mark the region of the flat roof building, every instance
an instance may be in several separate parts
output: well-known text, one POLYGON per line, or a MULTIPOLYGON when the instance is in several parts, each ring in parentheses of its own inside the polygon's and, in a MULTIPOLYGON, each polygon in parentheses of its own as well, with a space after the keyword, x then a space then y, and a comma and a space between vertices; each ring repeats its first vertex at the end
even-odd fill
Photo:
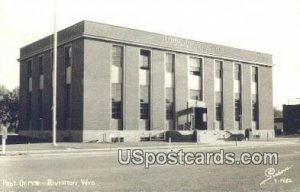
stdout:
POLYGON ((300 132, 300 99, 296 99, 298 100, 293 100, 293 101, 286 105, 283 105, 283 130, 285 134, 299 134, 300 132))
MULTIPOLYGON (((272 66, 272 55, 191 40, 121 27, 87 21, 83 21, 59 32, 58 37, 57 94, 57 119, 58 141, 76 141, 107 140, 111 137, 118 136, 123 137, 125 141, 134 141, 147 134, 156 134, 169 130, 184 131, 188 130, 211 131, 229 131, 244 132, 245 128, 250 128, 262 137, 267 134, 273 135, 272 66)), ((19 134, 42 138, 50 141, 52 134, 52 71, 53 37, 49 36, 24 47, 20 51, 20 119, 19 134)))

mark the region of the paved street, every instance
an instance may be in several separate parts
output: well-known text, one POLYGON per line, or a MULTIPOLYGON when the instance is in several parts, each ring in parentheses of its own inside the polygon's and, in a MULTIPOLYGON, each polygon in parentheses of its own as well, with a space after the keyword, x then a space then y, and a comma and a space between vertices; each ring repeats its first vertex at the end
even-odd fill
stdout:
MULTIPOLYGON (((32 156, 12 156, 0 157, 0 191, 261 191, 300 191, 300 143, 297 144, 273 145, 262 147, 238 147, 230 146, 224 147, 225 152, 233 151, 237 154, 244 152, 279 152, 279 165, 155 165, 146 170, 143 165, 120 165, 117 158, 117 154, 116 150, 103 152, 78 153, 49 155, 43 154, 32 156), (276 172, 291 166, 291 168, 277 177, 277 183, 272 179, 262 186, 258 185, 266 178, 264 174, 265 170, 271 167, 275 168, 276 172)), ((204 148, 184 148, 184 152, 191 151, 218 151, 218 147, 204 148)))

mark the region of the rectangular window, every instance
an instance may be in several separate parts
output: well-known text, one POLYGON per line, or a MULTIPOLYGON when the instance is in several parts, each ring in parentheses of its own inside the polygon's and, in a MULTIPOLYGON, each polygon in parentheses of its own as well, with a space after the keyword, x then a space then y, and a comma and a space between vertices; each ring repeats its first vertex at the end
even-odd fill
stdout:
POLYGON ((169 120, 173 120, 174 116, 174 88, 166 88, 166 119, 169 120))
POLYGON ((258 67, 252 67, 252 82, 256 82, 257 84, 258 80, 258 67))
POLYGON ((150 117, 149 112, 150 108, 149 110, 149 103, 142 103, 141 101, 140 106, 140 119, 150 120, 149 119, 150 117))
POLYGON ((42 75, 44 74, 40 75, 39 80, 39 88, 42 89, 44 88, 44 75, 42 75))
POLYGON ((28 82, 28 91, 31 92, 32 92, 32 77, 29 77, 28 82))
POLYGON ((122 102, 120 101, 112 101, 112 119, 122 119, 122 102))
POLYGON ((195 100, 202 100, 202 95, 201 90, 192 90, 191 88, 190 93, 190 99, 195 100))
POLYGON ((29 77, 33 76, 32 75, 32 60, 28 60, 27 64, 27 68, 28 72, 27 70, 28 76, 29 77))
POLYGON ((69 66, 65 69, 66 80, 65 78, 66 84, 71 84, 72 78, 72 68, 73 67, 69 66))
POLYGON ((149 103, 150 96, 149 93, 149 86, 143 85, 141 85, 140 88, 140 101, 142 102, 149 103))
POLYGON ((53 64, 54 66, 53 59, 54 56, 53 55, 53 50, 51 50, 50 53, 50 63, 52 73, 53 71, 53 64))
POLYGON ((241 78, 241 65, 239 64, 235 64, 235 80, 239 80, 240 82, 241 78))
POLYGON ((32 93, 30 92, 28 92, 27 97, 27 119, 30 120, 31 120, 31 113, 32 109, 31 111, 32 105, 32 93))
POLYGON ((149 86, 147 86, 141 85, 140 88, 140 119, 149 119, 150 115, 149 100, 150 99, 149 92, 149 86))
POLYGON ((72 65, 72 47, 71 46, 67 46, 66 48, 65 46, 65 60, 64 58, 65 63, 65 67, 68 67, 72 65))
POLYGON ((174 73, 175 56, 176 55, 167 53, 166 56, 166 71, 170 73, 174 73))
POLYGON ((241 97, 240 93, 235 93, 235 121, 240 121, 241 117, 242 110, 241 109, 241 97))
POLYGON ((66 48, 65 46, 65 75, 66 79, 65 77, 66 84, 71 84, 71 80, 72 70, 71 65, 72 67, 72 48, 71 46, 67 46, 66 48))
POLYGON ((216 92, 215 93, 215 98, 216 114, 216 121, 219 121, 220 122, 219 126, 220 130, 223 130, 223 98, 222 100, 223 96, 223 92, 218 91, 216 92))
POLYGON ((218 91, 219 92, 215 92, 216 96, 216 101, 215 99, 216 103, 222 103, 222 92, 218 91))
POLYGON ((122 99, 122 84, 120 83, 112 83, 112 100, 117 101, 121 101, 122 99))
POLYGON ((198 58, 191 57, 190 60, 190 67, 189 65, 190 74, 193 75, 201 76, 202 74, 202 59, 198 58))
POLYGON ((252 121, 256 122, 255 125, 256 129, 259 129, 259 122, 258 124, 259 119, 259 115, 258 92, 258 67, 254 66, 253 65, 251 69, 252 79, 252 86, 256 86, 252 88, 252 121))
POLYGON ((174 103, 172 102, 168 103, 166 103, 166 119, 169 120, 173 120, 174 116, 174 103))
POLYGON ((39 117, 40 119, 43 118, 43 91, 41 90, 39 90, 38 100, 39 112, 39 117))
POLYGON ((42 55, 38 57, 38 61, 39 75, 39 88, 42 89, 43 89, 44 85, 44 75, 43 77, 44 69, 44 59, 43 55, 42 55))
POLYGON ((252 101, 252 121, 258 121, 258 103, 254 101, 252 101))
POLYGON ((240 100, 241 98, 241 93, 235 93, 235 99, 240 100))
POLYGON ((257 94, 252 94, 252 102, 256 103, 257 101, 257 94))
POLYGON ((150 55, 150 51, 146 50, 141 50, 140 53, 140 68, 142 69, 146 69, 147 71, 150 67, 150 62, 151 60, 150 55))
POLYGON ((44 61, 43 56, 39 56, 38 58, 39 68, 39 74, 42 75, 43 74, 44 66, 44 61))
POLYGON ((174 88, 168 88, 170 87, 166 88, 166 103, 170 103, 174 101, 174 88))
POLYGON ((69 117, 70 119, 70 115, 71 109, 70 111, 71 103, 71 89, 70 84, 66 84, 65 87, 65 103, 64 101, 65 107, 65 119, 66 121, 69 117))
POLYGON ((123 47, 119 46, 113 46, 112 55, 112 64, 118 67, 122 67, 123 63, 123 47))
POLYGON ((258 95, 256 94, 252 94, 252 121, 258 121, 258 95))
POLYGON ((113 83, 112 86, 112 119, 122 119, 122 84, 118 83, 113 83))
POLYGON ((221 61, 215 61, 215 76, 218 78, 222 78, 222 74, 223 62, 221 61))
POLYGON ((241 117, 240 108, 240 100, 235 100, 235 121, 240 121, 240 115, 241 117))
POLYGON ((217 103, 216 106, 216 120, 218 121, 222 121, 223 117, 223 111, 222 104, 221 103, 217 103))

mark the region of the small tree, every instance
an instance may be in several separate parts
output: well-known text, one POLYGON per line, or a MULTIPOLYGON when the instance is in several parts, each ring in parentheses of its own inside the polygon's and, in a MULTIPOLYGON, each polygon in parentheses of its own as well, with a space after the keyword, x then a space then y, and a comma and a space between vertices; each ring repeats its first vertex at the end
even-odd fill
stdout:
POLYGON ((19 89, 17 88, 12 91, 8 91, 4 86, 0 86, 0 124, 9 124, 9 131, 12 131, 17 129, 18 123, 18 118, 19 106, 18 102, 19 98, 19 89))

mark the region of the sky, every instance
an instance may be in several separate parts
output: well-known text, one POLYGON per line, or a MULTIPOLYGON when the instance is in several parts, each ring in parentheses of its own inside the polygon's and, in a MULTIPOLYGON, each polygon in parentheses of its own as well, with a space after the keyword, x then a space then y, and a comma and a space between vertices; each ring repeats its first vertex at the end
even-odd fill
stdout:
MULTIPOLYGON (((87 20, 138 29, 206 42, 273 54, 273 100, 274 106, 279 108, 283 104, 287 104, 289 99, 300 98, 300 0, 151 0, 57 0, 57 28, 60 30, 83 20, 87 20)), ((0 84, 12 89, 19 85, 19 65, 18 61, 20 48, 30 43, 53 33, 54 0, 0 0, 0 84)))

